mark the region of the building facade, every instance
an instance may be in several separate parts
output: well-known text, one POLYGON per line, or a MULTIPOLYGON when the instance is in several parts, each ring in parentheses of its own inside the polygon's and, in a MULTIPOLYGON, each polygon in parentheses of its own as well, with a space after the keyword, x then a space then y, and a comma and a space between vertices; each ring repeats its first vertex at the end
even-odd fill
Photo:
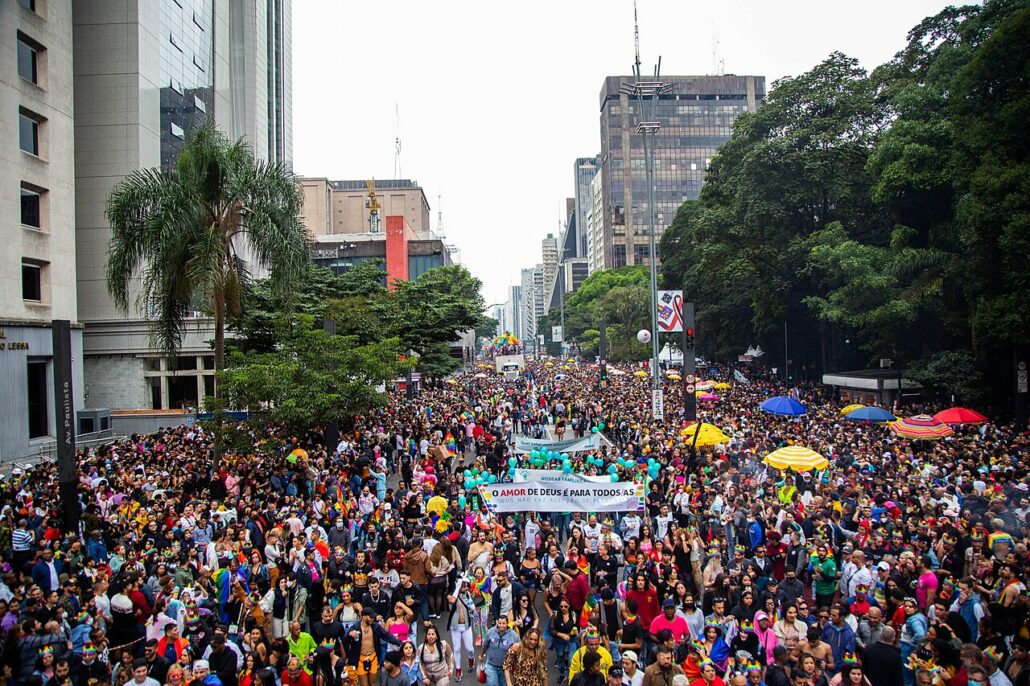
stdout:
MULTIPOLYGON (((86 406, 91 408, 128 409, 172 409, 195 406, 213 390, 212 322, 201 313, 192 313, 177 360, 166 360, 153 343, 139 281, 130 291, 130 312, 119 312, 107 292, 105 270, 111 232, 104 212, 108 194, 124 177, 136 169, 174 166, 191 126, 210 119, 232 139, 243 137, 259 159, 292 166, 291 57, 291 0, 174 0, 160 3, 132 0, 120 3, 76 2, 72 4, 74 57, 75 241, 78 313, 85 326, 83 341, 86 406)), ((46 2, 50 8, 64 3, 46 2)))
POLYGON ((384 281, 388 284, 396 280, 414 280, 431 269, 456 264, 451 248, 440 239, 415 232, 407 223, 403 216, 385 216, 384 223, 386 232, 378 234, 356 234, 321 237, 315 243, 312 253, 314 263, 340 274, 361 263, 373 259, 382 260, 384 264, 384 281))
POLYGON ((525 347, 531 345, 531 341, 535 340, 536 333, 537 311, 535 305, 536 298, 534 284, 534 268, 523 268, 521 272, 520 291, 520 297, 522 328, 521 339, 525 347))
POLYGON ((597 156, 576 159, 574 166, 574 181, 575 193, 574 200, 576 237, 575 242, 577 252, 569 257, 588 258, 589 247, 588 218, 590 213, 591 195, 590 187, 597 170, 597 156))
MULTIPOLYGON (((301 219, 316 240, 324 236, 344 235, 370 233, 370 210, 367 205, 369 193, 366 180, 349 180, 331 181, 325 178, 299 177, 298 182, 302 191, 303 203, 301 219)), ((430 231, 430 208, 423 190, 416 181, 405 179, 375 180, 375 190, 381 206, 380 217, 393 216, 404 216, 409 226, 419 235, 428 235, 430 231)))
POLYGON ((605 256, 603 208, 603 175, 599 172, 594 175, 590 185, 590 201, 588 205, 587 225, 588 247, 587 259, 589 274, 606 268, 605 256))
MULTIPOLYGON (((718 75, 714 76, 663 76, 661 80, 672 86, 671 91, 659 97, 653 118, 662 126, 655 138, 654 171, 656 231, 658 235, 672 222, 680 205, 699 196, 708 163, 720 145, 730 139, 734 120, 742 113, 755 111, 765 98, 765 79, 761 76, 718 75)), ((629 76, 608 76, 600 92, 601 174, 604 269, 649 263, 649 209, 642 137, 636 130, 641 119, 636 99, 621 92, 622 86, 631 84, 636 80, 629 76)))
POLYGON ((524 335, 524 324, 522 304, 522 285, 510 285, 508 291, 508 299, 504 306, 505 312, 505 321, 509 331, 522 342, 524 335))
POLYGON ((56 438, 57 414, 55 410, 52 320, 72 321, 73 384, 75 409, 83 408, 82 337, 76 298, 74 220, 75 202, 73 104, 72 12, 70 3, 9 0, 0 4, 0 103, 4 103, 0 121, 0 232, 4 247, 0 259, 0 380, 5 390, 0 396, 0 463, 36 455, 56 438))

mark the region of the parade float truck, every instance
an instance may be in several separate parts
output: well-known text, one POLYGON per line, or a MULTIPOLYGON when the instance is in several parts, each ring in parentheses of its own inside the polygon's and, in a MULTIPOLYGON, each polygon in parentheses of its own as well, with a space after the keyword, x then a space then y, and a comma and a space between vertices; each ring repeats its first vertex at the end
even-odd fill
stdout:
POLYGON ((525 359, 523 354, 515 354, 513 355, 496 355, 494 358, 496 372, 506 378, 512 379, 516 378, 522 373, 525 368, 525 359))

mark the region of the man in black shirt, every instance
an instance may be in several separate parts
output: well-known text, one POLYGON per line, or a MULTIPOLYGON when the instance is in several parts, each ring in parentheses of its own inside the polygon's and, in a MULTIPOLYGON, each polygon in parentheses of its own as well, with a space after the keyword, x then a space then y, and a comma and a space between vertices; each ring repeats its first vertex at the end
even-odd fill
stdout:
POLYGON ((342 638, 343 632, 342 626, 340 622, 336 620, 336 614, 330 606, 326 605, 321 610, 321 622, 312 623, 310 632, 316 643, 320 645, 328 641, 338 644, 342 638))
POLYGON ((767 686, 790 686, 790 679, 787 673, 787 667, 786 663, 788 651, 786 647, 782 645, 776 645, 773 650, 774 662, 767 667, 764 681, 767 686))
POLYGON ((369 608, 376 612, 377 618, 385 619, 392 616, 393 600, 389 591, 383 588, 378 578, 370 576, 369 580, 368 591, 364 593, 360 601, 363 608, 369 608))
POLYGON ((144 646, 144 656, 146 660, 148 670, 147 675, 161 684, 165 683, 170 664, 167 658, 158 654, 157 650, 158 642, 156 639, 149 639, 144 646))
POLYGON ((210 641, 211 651, 208 660, 211 673, 216 675, 224 686, 237 686, 237 657, 235 652, 227 648, 225 636, 220 633, 214 633, 210 641))

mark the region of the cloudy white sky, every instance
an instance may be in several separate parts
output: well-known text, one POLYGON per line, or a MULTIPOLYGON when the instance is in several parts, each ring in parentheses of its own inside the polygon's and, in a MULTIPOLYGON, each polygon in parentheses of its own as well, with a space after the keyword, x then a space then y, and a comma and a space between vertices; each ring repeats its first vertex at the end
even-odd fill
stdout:
MULTIPOLYGON (((565 198, 573 195, 573 160, 599 152, 599 92, 604 76, 629 73, 633 58, 632 0, 422 0, 293 0, 294 152, 296 173, 333 179, 393 178, 396 109, 400 111, 402 177, 418 180, 430 201, 434 229, 441 195, 446 239, 460 247, 462 262, 483 281, 486 303, 505 301, 507 285, 518 282, 520 269, 540 261, 540 242, 548 232, 557 233, 565 198)), ((664 74, 707 74, 713 71, 713 34, 726 73, 765 75, 770 86, 774 79, 806 71, 835 49, 857 58, 868 70, 890 58, 904 43, 908 29, 950 3, 934 0, 714 0, 638 0, 642 62, 647 73, 660 54, 664 74)))

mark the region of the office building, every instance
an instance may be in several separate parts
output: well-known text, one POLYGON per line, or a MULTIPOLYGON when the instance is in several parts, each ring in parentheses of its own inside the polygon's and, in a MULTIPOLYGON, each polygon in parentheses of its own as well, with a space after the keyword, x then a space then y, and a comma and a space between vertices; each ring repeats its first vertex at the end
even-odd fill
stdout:
POLYGON ((575 188, 574 207, 575 229, 575 253, 567 257, 587 258, 589 249, 588 218, 590 212, 591 194, 590 189, 591 183, 597 171, 597 156, 586 158, 579 158, 575 160, 574 169, 574 182, 575 188))
POLYGON ((549 293, 550 285, 553 284, 557 274, 559 260, 558 245, 558 241, 552 234, 548 234, 541 242, 541 262, 539 266, 542 270, 542 276, 545 296, 549 293))
POLYGON ((76 410, 83 408, 82 335, 76 299, 74 222, 75 200, 72 65, 72 3, 5 0, 0 7, 0 103, 4 104, 0 116, 0 231, 4 247, 0 261, 0 377, 5 391, 0 396, 0 461, 7 462, 35 455, 54 444, 57 430, 51 321, 72 321, 73 390, 76 410))
MULTIPOLYGON (((656 137, 654 159, 655 215, 657 237, 672 222, 681 203, 698 197, 703 183, 707 165, 720 145, 730 139, 734 120, 742 113, 755 111, 765 98, 765 79, 760 76, 719 75, 715 76, 663 76, 662 81, 671 86, 671 91, 660 96, 652 117, 650 104, 645 106, 650 119, 662 125, 656 137)), ((605 80, 600 93, 602 204, 604 267, 611 268, 649 263, 649 211, 642 136, 636 131, 641 119, 636 99, 622 92, 622 87, 636 82, 631 76, 609 76, 605 80)))
POLYGON ((505 321, 509 330, 515 337, 524 342, 524 322, 522 312, 522 285, 510 285, 508 291, 508 299, 504 306, 505 310, 505 321))
POLYGON ((537 310, 535 306, 534 268, 523 268, 521 272, 520 291, 520 298, 522 326, 522 338, 524 345, 530 346, 536 337, 537 310))
POLYGON ((588 240, 587 260, 589 273, 605 269, 607 265, 605 261, 603 195, 602 189, 603 175, 595 172, 589 187, 590 199, 587 205, 586 233, 588 240))
POLYGON ((75 240, 79 316, 85 327, 83 339, 86 406, 116 410, 169 409, 198 406, 203 397, 213 392, 212 320, 200 312, 192 313, 177 359, 173 365, 153 344, 139 282, 129 291, 130 312, 117 310, 107 292, 105 270, 111 232, 104 211, 109 192, 127 175, 138 168, 173 167, 192 125, 210 119, 232 139, 243 137, 259 159, 292 166, 291 59, 291 0, 169 0, 158 3, 138 0, 114 3, 88 1, 69 3, 45 2, 49 10, 65 4, 73 6, 75 169, 75 240))
MULTIPOLYGON (((347 180, 331 181, 325 178, 298 177, 303 199, 301 219, 316 240, 330 236, 371 233, 368 180, 347 180)), ((409 226, 419 235, 428 235, 430 231, 430 208, 423 190, 417 181, 406 179, 376 179, 373 183, 380 206, 379 216, 404 216, 409 226)))
POLYGON ((404 281, 414 280, 432 268, 457 264, 454 248, 433 234, 415 232, 403 215, 385 216, 383 223, 385 229, 382 233, 342 234, 318 237, 312 251, 312 257, 315 264, 329 269, 339 274, 367 260, 374 259, 382 260, 384 265, 384 281, 389 285, 397 280, 404 281))

